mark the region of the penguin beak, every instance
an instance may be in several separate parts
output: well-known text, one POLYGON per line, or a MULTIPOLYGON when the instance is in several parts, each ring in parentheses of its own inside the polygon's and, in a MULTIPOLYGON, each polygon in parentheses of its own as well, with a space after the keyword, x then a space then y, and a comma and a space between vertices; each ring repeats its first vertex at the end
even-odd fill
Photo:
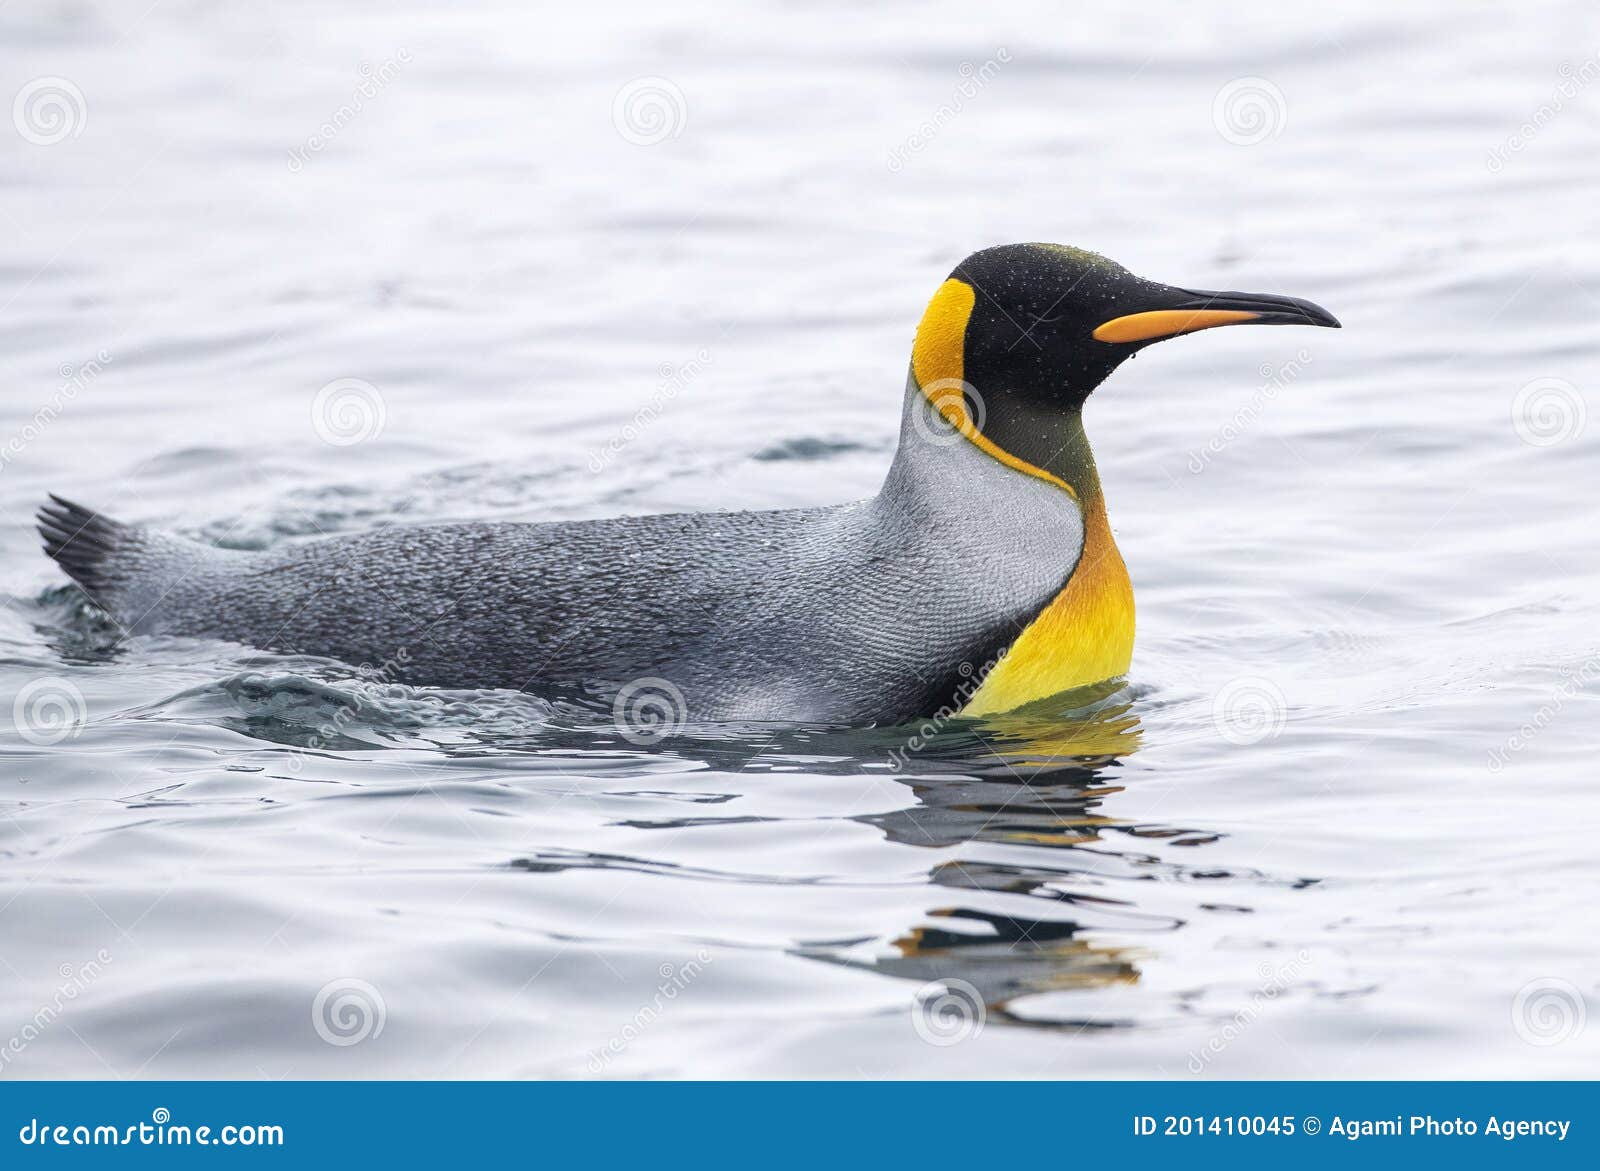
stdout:
POLYGON ((1307 300, 1280 295, 1187 290, 1171 288, 1171 303, 1163 307, 1117 316, 1100 324, 1091 334, 1095 340, 1115 344, 1144 343, 1218 326, 1240 324, 1293 324, 1340 328, 1340 322, 1328 311, 1307 300))

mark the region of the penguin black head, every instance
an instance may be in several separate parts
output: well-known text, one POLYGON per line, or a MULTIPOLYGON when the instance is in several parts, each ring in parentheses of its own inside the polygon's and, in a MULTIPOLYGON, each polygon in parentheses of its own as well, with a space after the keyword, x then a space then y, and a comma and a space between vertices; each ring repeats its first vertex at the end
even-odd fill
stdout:
POLYGON ((1119 264, 1088 251, 1057 245, 1032 243, 994 247, 972 254, 958 266, 933 297, 918 329, 913 355, 913 375, 926 392, 932 384, 965 384, 968 397, 975 391, 990 418, 1021 412, 1029 416, 1079 412, 1090 393, 1122 362, 1155 341, 1226 324, 1296 324, 1339 327, 1337 319, 1310 301, 1284 296, 1191 290, 1164 285, 1135 276, 1119 264))

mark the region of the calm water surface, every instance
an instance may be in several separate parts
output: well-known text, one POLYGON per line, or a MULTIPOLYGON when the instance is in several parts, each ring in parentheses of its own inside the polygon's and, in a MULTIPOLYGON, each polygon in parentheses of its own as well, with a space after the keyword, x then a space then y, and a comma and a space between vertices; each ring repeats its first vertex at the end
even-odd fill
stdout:
POLYGON ((1600 402, 1600 20, 1591 4, 1323 6, 1310 13, 1200 11, 1174 3, 1066 17, 1055 6, 642 8, 540 14, 475 6, 88 2, 0 11, 0 99, 45 78, 69 81, 0 125, 0 441, 0 1075, 9 1076, 1593 1076, 1600 1047, 1595 929, 1600 622, 1600 402), (342 664, 106 629, 38 552, 28 517, 45 490, 221 543, 251 548, 385 525, 827 503, 874 492, 890 459, 911 332, 925 299, 963 254, 994 242, 1037 239, 1093 246, 1156 280, 1303 294, 1333 309, 1344 331, 1227 331, 1161 346, 1119 372, 1088 409, 1115 527, 1140 597, 1140 641, 1127 685, 1064 698, 1034 716, 929 730, 702 726, 640 746, 606 723, 510 693, 399 692, 342 664))

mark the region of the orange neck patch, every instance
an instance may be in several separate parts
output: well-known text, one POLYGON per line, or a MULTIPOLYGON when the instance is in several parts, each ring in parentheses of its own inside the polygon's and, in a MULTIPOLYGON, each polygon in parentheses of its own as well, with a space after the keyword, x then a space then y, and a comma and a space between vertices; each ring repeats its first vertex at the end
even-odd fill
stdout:
POLYGON ((1073 688, 1082 687, 1126 674, 1130 667, 1136 624, 1132 583, 1111 531, 1097 481, 1092 496, 1085 492, 1083 551, 1068 583, 1019 635, 959 713, 970 717, 1006 712, 1073 688))

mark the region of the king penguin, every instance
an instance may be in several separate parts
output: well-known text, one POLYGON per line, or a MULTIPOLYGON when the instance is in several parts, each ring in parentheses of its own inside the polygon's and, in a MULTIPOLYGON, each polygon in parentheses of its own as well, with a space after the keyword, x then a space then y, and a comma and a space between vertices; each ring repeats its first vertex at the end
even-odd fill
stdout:
POLYGON ((1018 244, 985 249, 965 259, 936 290, 915 333, 896 454, 876 497, 835 506, 787 510, 652 515, 574 522, 394 526, 253 552, 214 548, 170 533, 119 522, 54 496, 37 518, 47 553, 128 633, 217 637, 268 649, 379 664, 401 682, 457 688, 512 688, 550 696, 613 698, 642 682, 670 691, 683 719, 895 723, 938 713, 985 717, 1127 673, 1134 640, 1134 590, 1113 536, 1082 413, 1087 397, 1124 361, 1154 341, 1235 323, 1339 326, 1326 310, 1297 297, 1188 290, 1147 281, 1095 253, 1052 244, 1018 244))

